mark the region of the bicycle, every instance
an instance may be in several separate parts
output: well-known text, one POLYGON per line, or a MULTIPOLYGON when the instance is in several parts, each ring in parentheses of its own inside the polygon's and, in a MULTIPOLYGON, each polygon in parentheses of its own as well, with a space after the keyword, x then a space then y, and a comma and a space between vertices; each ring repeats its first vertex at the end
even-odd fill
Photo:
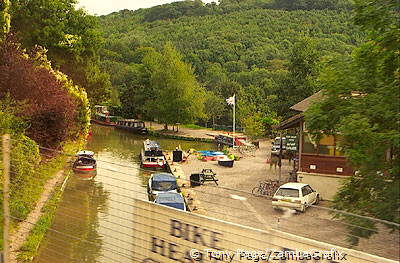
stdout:
POLYGON ((256 196, 263 195, 271 196, 276 192, 279 187, 279 185, 278 181, 274 180, 263 180, 265 181, 260 181, 258 186, 254 187, 252 190, 252 194, 256 196))

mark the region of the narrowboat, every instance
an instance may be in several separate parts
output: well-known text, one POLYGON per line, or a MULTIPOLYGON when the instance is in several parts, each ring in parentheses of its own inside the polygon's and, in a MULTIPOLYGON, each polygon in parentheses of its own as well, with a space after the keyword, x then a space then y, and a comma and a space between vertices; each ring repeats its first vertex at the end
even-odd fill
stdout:
POLYGON ((145 124, 143 121, 132 119, 121 119, 123 120, 118 120, 115 127, 121 129, 125 129, 134 133, 141 134, 147 134, 148 132, 147 127, 146 129, 145 124))
POLYGON ((76 159, 73 164, 72 168, 76 176, 82 179, 87 180, 93 179, 96 176, 97 172, 97 164, 95 159, 94 158, 94 152, 90 151, 81 151, 76 154, 76 159))
POLYGON ((144 168, 152 168, 156 169, 158 168, 165 169, 166 167, 166 160, 159 143, 148 139, 144 141, 144 143, 143 148, 140 155, 141 155, 141 166, 144 168))
POLYGON ((227 146, 230 147, 234 147, 242 145, 245 142, 246 138, 245 136, 233 135, 235 136, 224 134, 220 134, 216 136, 215 136, 214 140, 217 145, 227 146))
POLYGON ((102 106, 96 105, 95 108, 95 112, 93 116, 92 117, 91 121, 98 124, 106 126, 116 126, 117 116, 111 116, 107 108, 107 106, 102 106))

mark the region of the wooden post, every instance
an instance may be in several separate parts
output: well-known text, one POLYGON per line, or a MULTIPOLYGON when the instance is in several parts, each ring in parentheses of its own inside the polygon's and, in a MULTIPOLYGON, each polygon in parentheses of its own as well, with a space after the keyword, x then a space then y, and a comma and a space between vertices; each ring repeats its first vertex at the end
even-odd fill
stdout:
POLYGON ((281 182, 281 174, 282 158, 282 152, 283 142, 282 135, 282 131, 280 131, 280 141, 279 158, 278 164, 279 170, 279 176, 278 183, 280 186, 281 182))
POLYGON ((4 259, 4 263, 9 263, 9 221, 10 217, 9 212, 9 186, 10 174, 9 176, 10 168, 10 134, 6 134, 2 136, 3 160, 3 181, 4 179, 3 186, 3 225, 4 229, 3 230, 3 245, 4 259))

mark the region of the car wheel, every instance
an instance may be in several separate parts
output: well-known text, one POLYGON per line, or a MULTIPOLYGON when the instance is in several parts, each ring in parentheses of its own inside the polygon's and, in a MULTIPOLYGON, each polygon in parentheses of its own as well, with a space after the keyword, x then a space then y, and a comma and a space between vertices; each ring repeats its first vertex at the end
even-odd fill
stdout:
POLYGON ((314 203, 314 205, 318 205, 320 200, 319 196, 318 194, 314 203))
POLYGON ((301 213, 304 213, 306 209, 306 205, 304 204, 302 204, 300 210, 301 213))

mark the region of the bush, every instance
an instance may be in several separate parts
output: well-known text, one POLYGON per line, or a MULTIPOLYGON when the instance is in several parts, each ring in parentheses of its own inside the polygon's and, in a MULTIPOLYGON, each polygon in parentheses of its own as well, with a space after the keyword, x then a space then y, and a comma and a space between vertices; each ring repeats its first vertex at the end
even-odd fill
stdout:
POLYGON ((29 128, 25 131, 29 137, 41 145, 46 147, 57 148, 61 142, 66 140, 71 135, 70 131, 76 128, 77 111, 76 110, 77 105, 70 95, 67 89, 63 88, 63 82, 58 79, 54 74, 31 57, 24 53, 18 44, 9 35, 5 41, 0 44, 0 97, 5 96, 8 92, 14 100, 25 103, 24 111, 18 113, 18 116, 29 120, 29 128))

